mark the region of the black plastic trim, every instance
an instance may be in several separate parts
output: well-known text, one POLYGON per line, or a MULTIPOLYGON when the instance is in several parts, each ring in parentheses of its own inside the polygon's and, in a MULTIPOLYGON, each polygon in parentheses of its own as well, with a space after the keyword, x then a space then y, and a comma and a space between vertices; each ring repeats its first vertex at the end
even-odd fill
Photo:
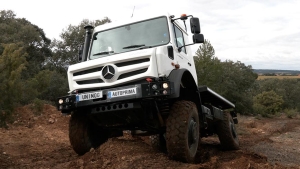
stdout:
POLYGON ((118 80, 122 79, 136 75, 146 72, 148 69, 149 68, 144 68, 146 69, 142 69, 134 71, 127 73, 125 73, 119 76, 118 79, 118 80))
POLYGON ((124 62, 114 64, 118 67, 121 67, 131 65, 142 63, 151 61, 150 60, 150 58, 143 58, 145 59, 141 59, 124 62))
POLYGON ((103 66, 101 66, 99 67, 90 69, 78 72, 74 73, 73 72, 73 76, 77 76, 85 74, 97 72, 102 70, 103 66))

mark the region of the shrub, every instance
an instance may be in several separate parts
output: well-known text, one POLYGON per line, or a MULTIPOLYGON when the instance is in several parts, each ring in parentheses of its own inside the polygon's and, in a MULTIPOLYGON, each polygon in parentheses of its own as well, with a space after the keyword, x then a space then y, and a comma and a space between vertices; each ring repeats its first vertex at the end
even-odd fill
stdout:
POLYGON ((256 114, 260 114, 265 117, 269 117, 276 114, 277 113, 281 110, 281 107, 284 102, 281 96, 277 95, 272 89, 272 91, 264 92, 255 96, 253 99, 253 103, 254 103, 253 107, 254 111, 256 114))
POLYGON ((259 115, 261 115, 263 117, 270 117, 269 112, 268 114, 268 109, 264 106, 260 104, 255 103, 253 106, 253 110, 254 114, 259 115))
POLYGON ((31 108, 34 114, 36 115, 40 115, 42 113, 44 104, 44 101, 36 98, 36 100, 35 98, 32 102, 32 107, 31 108))
POLYGON ((288 118, 293 118, 297 116, 298 112, 296 109, 285 109, 284 112, 288 118))

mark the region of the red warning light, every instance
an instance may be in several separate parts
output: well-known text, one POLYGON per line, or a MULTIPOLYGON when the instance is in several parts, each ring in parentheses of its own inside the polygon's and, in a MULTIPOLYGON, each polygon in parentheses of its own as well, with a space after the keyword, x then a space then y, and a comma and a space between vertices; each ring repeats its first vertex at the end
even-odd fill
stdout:
POLYGON ((180 20, 181 19, 182 20, 186 20, 187 19, 187 15, 185 14, 181 14, 180 20))

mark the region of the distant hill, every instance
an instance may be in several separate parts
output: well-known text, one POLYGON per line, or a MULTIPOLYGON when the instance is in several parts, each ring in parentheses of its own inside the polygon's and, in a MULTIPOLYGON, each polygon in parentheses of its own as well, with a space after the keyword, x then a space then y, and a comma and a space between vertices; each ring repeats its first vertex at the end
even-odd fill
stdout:
POLYGON ((268 69, 253 69, 253 73, 254 72, 258 74, 284 74, 288 75, 286 74, 293 75, 298 75, 300 74, 300 70, 284 70, 268 69))

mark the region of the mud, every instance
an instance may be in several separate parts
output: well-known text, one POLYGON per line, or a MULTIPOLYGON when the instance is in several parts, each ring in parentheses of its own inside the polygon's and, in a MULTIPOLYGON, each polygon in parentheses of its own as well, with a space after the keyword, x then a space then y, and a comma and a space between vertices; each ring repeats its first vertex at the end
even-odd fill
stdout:
POLYGON ((94 149, 82 156, 78 156, 71 148, 68 137, 68 130, 69 116, 63 116, 52 105, 45 105, 42 113, 38 115, 34 114, 29 106, 22 107, 17 110, 14 122, 6 129, 0 128, 0 168, 60 168, 147 168, 186 168, 190 169, 209 168, 293 168, 300 168, 300 122, 299 118, 291 119, 284 117, 258 119, 253 117, 239 116, 239 123, 237 127, 240 141, 241 149, 236 151, 222 151, 217 136, 202 139, 199 150, 197 154, 197 163, 193 164, 189 164, 171 160, 165 153, 152 149, 149 143, 148 137, 133 137, 129 134, 116 138, 112 138, 98 148, 94 149))

